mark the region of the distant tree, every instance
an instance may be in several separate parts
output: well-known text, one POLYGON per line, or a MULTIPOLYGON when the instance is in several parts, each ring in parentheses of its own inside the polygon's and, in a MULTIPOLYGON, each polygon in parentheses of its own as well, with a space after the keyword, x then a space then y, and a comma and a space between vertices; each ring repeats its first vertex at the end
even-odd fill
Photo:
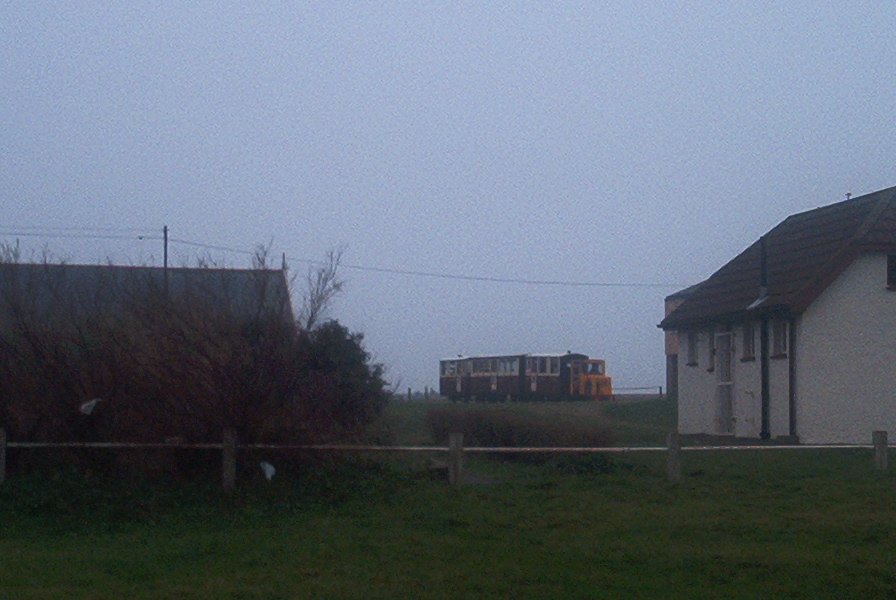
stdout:
POLYGON ((305 286, 298 318, 301 328, 307 331, 314 329, 325 315, 335 297, 343 290, 344 282, 339 278, 338 273, 345 247, 341 246, 327 252, 323 264, 315 268, 310 268, 305 279, 305 286))

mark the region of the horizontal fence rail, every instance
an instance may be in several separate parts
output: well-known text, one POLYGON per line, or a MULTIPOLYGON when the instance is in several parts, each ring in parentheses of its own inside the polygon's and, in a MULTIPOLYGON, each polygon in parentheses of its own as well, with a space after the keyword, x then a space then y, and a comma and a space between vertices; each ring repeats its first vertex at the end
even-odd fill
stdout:
MULTIPOLYGON (((396 453, 409 452, 448 452, 449 446, 390 446, 368 445, 335 445, 327 444, 305 445, 273 444, 237 444, 236 449, 267 450, 287 450, 353 452, 392 452, 396 453)), ((466 453, 488 453, 511 454, 538 453, 574 454, 579 453, 620 453, 661 452, 669 450, 667 446, 588 447, 512 447, 473 446, 462 448, 466 453)), ((8 442, 6 447, 27 449, 54 448, 154 449, 203 449, 220 450, 225 446, 221 443, 169 444, 157 443, 74 442, 66 443, 36 442, 8 442)), ((822 444, 818 445, 757 445, 681 446, 680 451, 704 451, 775 450, 859 449, 871 449, 875 446, 871 444, 822 444)))
POLYGON ((223 446, 222 443, 130 443, 106 442, 66 442, 62 443, 46 442, 8 442, 6 447, 13 448, 98 448, 121 449, 214 449, 220 450, 223 446))
POLYGON ((4 429, 0 427, 0 485, 5 481, 7 448, 20 449, 90 449, 153 450, 216 450, 222 452, 222 485, 227 490, 234 489, 236 474, 236 450, 399 453, 448 453, 449 482, 458 487, 462 481, 463 454, 579 454, 602 453, 619 454, 653 452, 667 452, 667 478, 674 483, 680 480, 680 452, 803 450, 873 449, 874 467, 880 471, 887 471, 888 445, 886 431, 873 431, 871 444, 805 444, 772 445, 764 444, 708 445, 681 446, 678 432, 669 433, 666 446, 578 447, 517 447, 463 446, 463 435, 456 432, 449 434, 449 446, 397 446, 342 444, 263 444, 259 443, 239 444, 233 431, 226 431, 222 442, 202 443, 168 442, 157 443, 87 442, 10 442, 4 429))

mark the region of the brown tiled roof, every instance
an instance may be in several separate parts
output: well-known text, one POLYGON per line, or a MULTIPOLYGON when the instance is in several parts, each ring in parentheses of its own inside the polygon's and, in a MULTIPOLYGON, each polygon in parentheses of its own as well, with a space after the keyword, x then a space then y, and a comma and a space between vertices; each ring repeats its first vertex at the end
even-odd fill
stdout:
POLYGON ((751 311, 757 313, 778 311, 787 314, 800 314, 860 253, 875 251, 896 251, 896 186, 856 198, 790 216, 700 284, 659 326, 665 329, 674 329, 711 321, 733 321, 743 318, 751 311), (766 248, 767 280, 766 300, 756 303, 762 294, 760 283, 761 244, 764 237, 766 248))

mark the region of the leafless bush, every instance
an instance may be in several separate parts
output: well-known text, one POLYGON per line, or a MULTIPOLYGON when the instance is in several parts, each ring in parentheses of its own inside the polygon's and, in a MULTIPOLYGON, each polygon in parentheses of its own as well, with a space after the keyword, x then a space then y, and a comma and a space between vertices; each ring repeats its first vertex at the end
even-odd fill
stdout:
POLYGON ((344 283, 339 277, 338 273, 345 247, 341 246, 327 252, 324 263, 316 268, 310 268, 305 278, 305 289, 299 314, 299 322, 301 327, 307 331, 314 329, 324 316, 335 297, 342 291, 344 283))
MULTIPOLYGON (((297 327, 268 270, 253 269, 251 293, 229 287, 228 271, 207 270, 208 285, 188 285, 188 275, 161 278, 158 270, 147 270, 144 277, 122 276, 115 269, 97 270, 95 282, 78 288, 54 265, 5 265, 0 265, 0 422, 8 429, 11 439, 33 441, 218 442, 224 429, 233 428, 241 441, 265 443, 310 443, 348 437, 356 433, 381 410, 385 400, 381 366, 371 364, 359 334, 353 334, 332 320, 310 329, 297 327), (95 399, 89 415, 80 409, 95 399)), ((93 468, 146 467, 148 462, 159 464, 159 455, 73 452, 74 459, 93 468)), ((196 469, 187 454, 178 454, 182 473, 196 469)))

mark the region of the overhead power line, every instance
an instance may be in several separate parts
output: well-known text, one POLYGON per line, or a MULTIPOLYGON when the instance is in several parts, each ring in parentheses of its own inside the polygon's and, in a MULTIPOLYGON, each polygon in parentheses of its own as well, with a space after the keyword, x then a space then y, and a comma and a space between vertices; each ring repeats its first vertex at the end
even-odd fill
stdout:
POLYGON ((101 227, 69 226, 22 226, 0 225, 0 229, 7 230, 38 232, 93 232, 116 233, 150 233, 154 231, 146 228, 101 227))
POLYGON ((161 236, 130 234, 132 235, 110 234, 88 233, 64 232, 65 231, 52 232, 43 232, 11 231, 0 229, 0 235, 20 237, 48 238, 61 239, 82 239, 105 240, 161 240, 161 236))
MULTIPOLYGON (((594 288, 680 288, 687 284, 650 282, 612 282, 580 281, 471 275, 395 268, 348 263, 339 263, 342 268, 361 271, 450 280, 543 286, 594 288)), ((146 240, 161 241, 164 237, 154 234, 135 234, 146 230, 130 230, 110 228, 50 228, 30 227, 0 228, 0 235, 32 237, 82 239, 131 240, 146 240), (130 235, 116 234, 88 233, 90 231, 135 231, 130 235)), ((173 237, 168 236, 168 242, 191 247, 250 256, 256 255, 255 251, 173 237)), ((313 265, 324 265, 324 261, 295 257, 286 255, 286 260, 313 265)))
MULTIPOLYGON (((680 288, 685 284, 653 283, 599 282, 530 279, 522 278, 510 278, 491 276, 479 276, 382 267, 345 263, 339 263, 342 268, 371 272, 454 280, 473 281, 495 283, 505 283, 546 286, 591 287, 680 288)), ((224 246, 209 244, 176 238, 168 238, 172 242, 205 249, 230 252, 253 256, 256 252, 224 246)), ((298 258, 287 255, 287 259, 294 262, 322 265, 322 261, 310 259, 298 258)))

